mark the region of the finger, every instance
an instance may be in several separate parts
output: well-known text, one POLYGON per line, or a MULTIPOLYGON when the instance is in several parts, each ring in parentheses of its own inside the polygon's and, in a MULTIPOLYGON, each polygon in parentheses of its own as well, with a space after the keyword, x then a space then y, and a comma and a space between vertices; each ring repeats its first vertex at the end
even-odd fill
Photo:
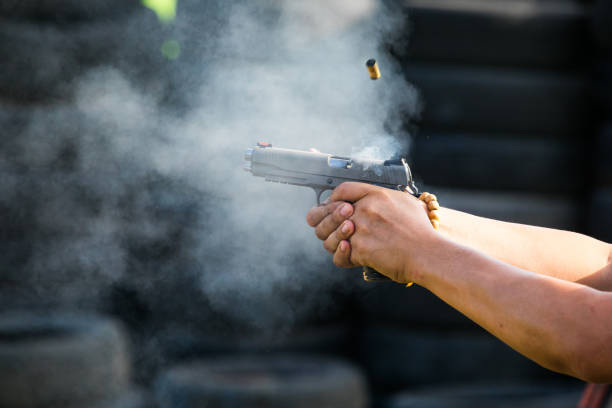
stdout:
POLYGON ((354 210, 352 205, 348 203, 341 203, 331 214, 326 217, 317 225, 315 229, 315 233, 318 238, 322 240, 326 240, 343 222, 353 214, 354 210))
POLYGON ((354 231, 354 224, 349 220, 345 220, 335 231, 330 234, 328 238, 324 241, 323 245, 326 250, 331 253, 335 253, 341 241, 348 240, 354 231))
POLYGON ((330 202, 343 201, 349 202, 353 203, 364 197, 369 193, 374 191, 381 187, 377 187, 369 184, 353 182, 345 182, 336 187, 329 198, 330 202))
POLYGON ((351 247, 349 241, 344 240, 339 243, 337 251, 334 253, 333 262, 338 266, 344 268, 348 268, 356 266, 350 261, 351 247))
POLYGON ((333 212, 336 208, 342 204, 342 202, 335 202, 327 204, 313 207, 306 215, 306 220, 309 225, 313 227, 317 226, 322 220, 333 212))

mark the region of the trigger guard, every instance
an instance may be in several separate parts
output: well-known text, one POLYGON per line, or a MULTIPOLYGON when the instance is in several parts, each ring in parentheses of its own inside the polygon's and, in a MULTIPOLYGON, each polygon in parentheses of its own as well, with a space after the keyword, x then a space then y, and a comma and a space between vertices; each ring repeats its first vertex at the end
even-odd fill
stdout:
POLYGON ((313 189, 315 190, 317 205, 322 205, 321 202, 321 197, 326 191, 330 191, 332 189, 313 189))
POLYGON ((321 203, 320 199, 325 190, 319 189, 315 189, 314 192, 315 190, 317 205, 319 205, 320 207, 321 203))

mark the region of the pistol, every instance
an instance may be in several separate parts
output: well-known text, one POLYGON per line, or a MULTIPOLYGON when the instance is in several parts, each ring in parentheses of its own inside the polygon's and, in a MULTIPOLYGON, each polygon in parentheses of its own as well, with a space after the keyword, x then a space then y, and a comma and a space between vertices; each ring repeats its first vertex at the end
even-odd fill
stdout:
MULTIPOLYGON (((245 154, 246 163, 244 169, 255 176, 264 177, 266 181, 309 187, 315 191, 317 204, 321 206, 321 196, 325 191, 332 190, 344 182, 358 182, 367 183, 383 187, 407 192, 418 197, 418 191, 413 180, 411 171, 405 159, 395 160, 371 160, 338 156, 316 152, 277 148, 268 143, 259 142, 254 148, 248 149, 245 154)), ((378 281, 391 280, 384 275, 367 267, 363 267, 363 278, 367 281, 378 281)))

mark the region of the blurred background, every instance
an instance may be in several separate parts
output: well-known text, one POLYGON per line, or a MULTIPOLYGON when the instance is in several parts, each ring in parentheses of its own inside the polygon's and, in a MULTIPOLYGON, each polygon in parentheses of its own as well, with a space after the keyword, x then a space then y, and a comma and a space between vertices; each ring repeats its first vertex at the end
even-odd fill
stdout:
POLYGON ((319 0, 315 1, 169 0, 11 0, 0 3, 0 169, 0 391, 0 406, 5 407, 349 407, 576 406, 584 383, 550 372, 525 359, 422 288, 362 282, 360 271, 336 269, 303 219, 315 195, 295 187, 270 184, 242 172, 244 150, 262 140, 284 147, 381 158, 407 156, 421 190, 435 192, 443 206, 498 219, 572 230, 612 242, 612 166, 608 158, 612 152, 612 5, 606 0, 319 0), (371 82, 364 61, 377 58, 383 78, 371 82))

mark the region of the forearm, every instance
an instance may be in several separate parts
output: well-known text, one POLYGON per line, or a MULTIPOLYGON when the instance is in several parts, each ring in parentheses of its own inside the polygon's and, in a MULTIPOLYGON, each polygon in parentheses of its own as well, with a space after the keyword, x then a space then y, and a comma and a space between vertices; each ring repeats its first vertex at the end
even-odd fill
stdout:
POLYGON ((578 282, 604 290, 612 290, 612 284, 607 277, 605 272, 597 273, 609 263, 610 245, 583 235, 571 232, 504 222, 475 216, 443 207, 440 211, 440 232, 460 244, 475 248, 494 258, 523 269, 569 281, 578 282))
MULTIPOLYGON (((603 293, 581 285, 531 273, 496 260, 478 251, 442 238, 420 257, 417 267, 416 282, 424 286, 520 353, 550 369, 585 379, 591 379, 594 371, 586 362, 590 350, 599 353, 608 349, 607 339, 610 331, 599 323, 608 321, 607 316, 597 316, 600 311, 592 306, 603 293)), ((610 355, 598 355, 602 361, 609 361, 610 355)))

